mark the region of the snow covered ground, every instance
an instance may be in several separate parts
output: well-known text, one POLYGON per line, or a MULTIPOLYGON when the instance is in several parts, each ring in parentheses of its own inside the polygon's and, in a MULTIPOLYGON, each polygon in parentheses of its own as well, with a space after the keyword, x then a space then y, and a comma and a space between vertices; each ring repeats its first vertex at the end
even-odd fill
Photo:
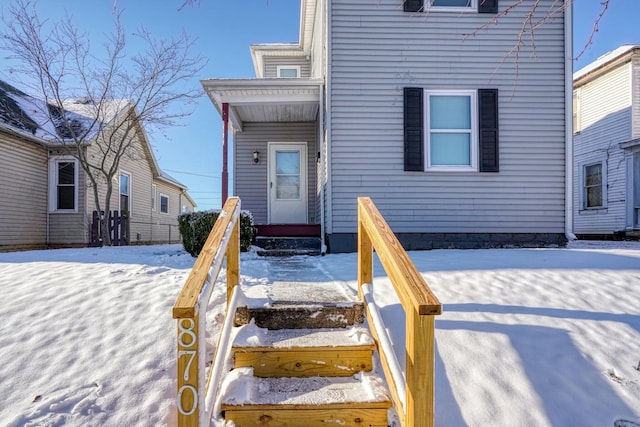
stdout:
MULTIPOLYGON (((440 250, 409 253, 445 309, 436 321, 436 426, 567 426, 592 427, 613 426, 618 419, 640 420, 640 242, 575 242, 567 249, 440 250)), ((179 245, 143 247, 97 248, 0 253, 0 356, 0 426, 175 426, 175 324, 170 311, 194 261, 179 245)), ((403 314, 380 265, 376 265, 374 290, 398 354, 403 358, 403 314)), ((355 287, 356 254, 341 254, 309 259, 335 281, 355 287)), ((242 286, 269 284, 267 261, 251 253, 242 255, 242 286)), ((218 325, 222 289, 214 291, 210 325, 218 325)))

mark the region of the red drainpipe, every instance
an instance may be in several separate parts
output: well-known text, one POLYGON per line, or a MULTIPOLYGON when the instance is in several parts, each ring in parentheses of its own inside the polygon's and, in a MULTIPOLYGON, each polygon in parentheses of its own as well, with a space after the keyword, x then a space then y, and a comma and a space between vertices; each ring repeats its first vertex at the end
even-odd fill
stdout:
POLYGON ((223 159, 222 176, 222 207, 226 201, 228 197, 228 103, 223 103, 222 106, 223 132, 223 150, 222 155, 223 159))

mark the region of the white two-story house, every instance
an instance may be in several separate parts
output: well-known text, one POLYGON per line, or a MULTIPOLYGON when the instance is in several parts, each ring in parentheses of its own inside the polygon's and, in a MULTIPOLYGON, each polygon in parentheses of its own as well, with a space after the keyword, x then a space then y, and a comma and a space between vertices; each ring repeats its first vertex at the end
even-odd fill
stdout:
POLYGON ((574 173, 574 215, 575 232, 578 236, 591 237, 623 237, 627 235, 637 235, 640 230, 640 45, 625 45, 603 56, 574 74, 574 173))
MULTIPOLYGON (((512 3, 499 0, 301 0, 300 35, 298 43, 251 45, 256 77, 251 79, 207 79, 201 83, 234 137, 229 142, 233 174, 232 194, 241 197, 243 208, 251 211, 261 234, 318 232, 331 253, 356 250, 357 196, 370 196, 407 249, 563 245, 571 228, 571 175, 565 161, 571 146, 571 6, 535 31, 535 44, 524 33, 524 45, 516 45, 532 5, 523 4, 502 13, 512 3)), ((543 0, 539 14, 553 6, 554 0, 543 0)))

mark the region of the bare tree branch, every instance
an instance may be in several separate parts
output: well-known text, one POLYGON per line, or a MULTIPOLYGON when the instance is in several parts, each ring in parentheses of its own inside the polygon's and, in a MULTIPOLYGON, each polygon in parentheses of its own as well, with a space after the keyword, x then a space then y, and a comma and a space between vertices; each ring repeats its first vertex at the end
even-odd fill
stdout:
MULTIPOLYGON (((118 173, 122 158, 141 159, 142 155, 136 143, 146 127, 159 129, 175 125, 191 111, 184 109, 174 111, 168 108, 176 104, 191 105, 201 94, 196 77, 207 61, 200 55, 191 55, 195 41, 184 33, 175 39, 165 40, 155 39, 142 27, 133 36, 142 40, 144 49, 131 57, 126 54, 127 41, 115 0, 114 5, 114 31, 104 45, 104 53, 100 56, 91 48, 88 35, 77 31, 71 16, 59 22, 40 21, 32 2, 28 0, 17 0, 10 5, 8 17, 3 17, 4 28, 0 28, 0 45, 11 53, 17 64, 11 71, 34 96, 41 101, 39 129, 47 133, 44 137, 65 153, 75 157, 85 173, 93 192, 95 210, 109 212, 114 180, 118 173), (107 194, 100 200, 99 189, 102 184, 107 194)), ((109 244, 108 228, 103 222, 103 240, 109 244)))

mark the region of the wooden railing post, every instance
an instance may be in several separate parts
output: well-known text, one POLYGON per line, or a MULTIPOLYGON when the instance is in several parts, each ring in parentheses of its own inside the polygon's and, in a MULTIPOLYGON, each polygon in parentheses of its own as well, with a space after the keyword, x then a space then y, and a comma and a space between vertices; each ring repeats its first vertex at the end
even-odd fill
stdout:
MULTIPOLYGON (((405 390, 400 394, 396 380, 390 382, 391 393, 402 427, 433 427, 435 416, 434 406, 435 386, 434 368, 435 364, 435 315, 441 314, 442 306, 427 284, 386 222, 371 200, 365 197, 359 197, 358 203, 358 292, 362 300, 364 292, 361 287, 365 284, 373 284, 373 249, 377 252, 378 257, 389 277, 406 315, 406 341, 405 390), (406 392, 406 397, 404 403, 400 396, 406 392)), ((389 362, 395 358, 388 358, 381 348, 381 359, 385 375, 393 376, 389 362)), ((387 333, 383 331, 374 331, 374 336, 378 342, 378 334, 387 333)))
POLYGON ((226 258, 227 264, 227 305, 229 304, 234 287, 239 284, 240 276, 239 259, 240 261, 240 241, 239 237, 240 223, 240 219, 234 225, 229 244, 227 248, 226 258))
POLYGON ((359 299, 363 301, 362 285, 366 284, 373 283, 373 248, 371 240, 365 229, 362 219, 362 208, 359 203, 358 210, 358 291, 359 299))
POLYGON ((227 295, 230 299, 235 286, 239 284, 240 270, 240 246, 239 242, 240 200, 235 197, 227 200, 198 257, 173 307, 173 316, 177 321, 177 385, 178 427, 195 427, 208 426, 213 404, 205 404, 217 389, 217 381, 211 381, 212 373, 217 367, 211 367, 207 380, 205 376, 206 362, 205 340, 206 308, 225 256, 227 263, 227 295))
POLYGON ((177 363, 178 367, 178 374, 177 378, 178 386, 177 402, 178 410, 178 426, 183 427, 198 427, 199 423, 200 401, 203 396, 199 396, 199 368, 198 364, 200 357, 199 350, 200 344, 198 338, 199 337, 198 316, 191 318, 182 318, 178 319, 177 343, 178 357, 177 363))
POLYGON ((418 427, 434 427, 434 368, 435 364, 434 339, 434 316, 428 315, 420 315, 414 307, 406 311, 406 404, 405 413, 407 426, 418 427))

